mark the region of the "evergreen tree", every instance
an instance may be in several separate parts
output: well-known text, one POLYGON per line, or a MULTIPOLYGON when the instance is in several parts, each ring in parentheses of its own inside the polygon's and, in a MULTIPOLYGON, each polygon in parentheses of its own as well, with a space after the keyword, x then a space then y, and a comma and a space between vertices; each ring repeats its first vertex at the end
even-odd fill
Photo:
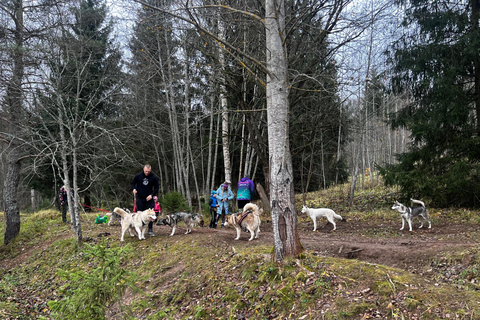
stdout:
POLYGON ((323 189, 336 182, 340 183, 348 178, 342 158, 338 159, 339 130, 343 142, 346 137, 346 130, 340 130, 338 126, 346 127, 343 122, 337 84, 337 67, 331 55, 330 41, 327 34, 324 30, 325 26, 324 15, 318 13, 322 6, 315 6, 308 2, 293 2, 287 2, 286 12, 289 23, 286 28, 290 31, 286 41, 289 60, 288 64, 290 69, 295 71, 290 73, 291 88, 289 97, 291 109, 290 124, 290 137, 293 159, 293 164, 295 180, 300 182, 295 188, 302 191, 323 189))
POLYGON ((480 4, 479 0, 450 1, 398 0, 398 4, 406 8, 403 24, 405 33, 394 45, 391 57, 394 68, 393 86, 395 90, 404 90, 411 94, 412 102, 405 108, 396 114, 392 122, 393 128, 403 126, 410 130, 412 139, 410 151, 398 156, 399 163, 381 168, 387 183, 400 185, 402 193, 407 197, 430 198, 435 206, 448 206, 452 205, 471 206, 479 206, 478 196, 480 189, 480 57, 478 49, 480 45, 480 4))
MULTIPOLYGON (((90 207, 90 190, 96 181, 102 181, 99 177, 102 171, 109 167, 117 156, 109 147, 115 139, 111 139, 106 130, 118 116, 119 95, 123 77, 121 70, 121 54, 110 38, 113 26, 107 19, 107 13, 104 1, 98 0, 83 0, 76 6, 68 8, 69 12, 64 12, 64 22, 59 24, 59 28, 51 32, 50 44, 49 59, 45 62, 49 68, 49 85, 43 92, 39 93, 32 125, 32 135, 36 137, 37 150, 49 150, 47 156, 35 158, 36 166, 43 160, 47 170, 53 168, 52 174, 61 176, 64 183, 67 176, 78 179, 71 186, 82 190, 83 202, 90 207), (61 155, 64 151, 66 155, 67 165, 65 167, 61 155), (63 129, 66 133, 65 138, 60 137, 63 129)), ((39 170, 31 173, 37 176, 31 180, 32 187, 45 181, 44 187, 57 192, 53 187, 54 181, 45 170, 39 170)))

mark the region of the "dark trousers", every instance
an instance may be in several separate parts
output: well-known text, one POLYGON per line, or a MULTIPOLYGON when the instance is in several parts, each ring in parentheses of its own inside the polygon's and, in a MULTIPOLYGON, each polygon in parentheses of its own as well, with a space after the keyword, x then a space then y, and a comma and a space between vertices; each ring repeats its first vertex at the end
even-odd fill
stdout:
MULTIPOLYGON (((147 202, 146 198, 141 198, 137 193, 136 199, 136 203, 137 211, 143 211, 149 209, 154 209, 155 205, 153 198, 148 201, 147 202)), ((151 231, 153 230, 153 223, 151 220, 148 224, 148 230, 151 231)))
POLYGON ((216 226, 216 207, 210 207, 211 221, 210 220, 209 228, 215 228, 216 226))
POLYGON ((250 202, 250 200, 237 200, 238 208, 238 210, 242 210, 244 206, 250 202))
POLYGON ((225 207, 223 207, 221 213, 217 215, 215 222, 215 226, 216 226, 221 215, 222 219, 222 226, 225 222, 226 214, 225 207))
POLYGON ((66 203, 62 205, 62 220, 65 224, 67 221, 67 215, 68 207, 68 203, 66 203))

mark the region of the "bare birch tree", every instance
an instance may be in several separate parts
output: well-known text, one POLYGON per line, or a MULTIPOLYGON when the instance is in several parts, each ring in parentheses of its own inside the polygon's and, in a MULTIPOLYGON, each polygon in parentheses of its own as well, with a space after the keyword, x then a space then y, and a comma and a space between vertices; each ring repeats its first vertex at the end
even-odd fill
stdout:
POLYGON ((288 73, 286 61, 287 52, 285 46, 285 7, 284 0, 266 0, 265 5, 266 53, 267 79, 267 98, 268 132, 270 168, 270 199, 274 238, 275 261, 280 262, 287 256, 296 256, 301 252, 302 248, 298 234, 293 182, 293 174, 288 129, 288 113, 289 109, 288 102, 288 73))

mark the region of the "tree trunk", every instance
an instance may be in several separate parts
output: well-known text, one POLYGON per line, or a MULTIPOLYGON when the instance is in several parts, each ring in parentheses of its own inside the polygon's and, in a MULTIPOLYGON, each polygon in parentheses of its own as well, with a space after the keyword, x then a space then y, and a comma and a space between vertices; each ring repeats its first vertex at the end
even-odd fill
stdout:
POLYGON ((217 166, 218 146, 219 137, 220 131, 220 120, 221 118, 220 113, 217 117, 216 134, 214 146, 213 166, 212 171, 212 178, 211 183, 212 189, 215 189, 215 184, 214 186, 215 178, 215 174, 217 166))
POLYGON ((33 189, 30 189, 31 203, 32 214, 33 212, 34 214, 36 209, 35 196, 35 189, 31 188, 33 189))
MULTIPOLYGON (((226 96, 226 91, 225 60, 223 48, 219 48, 219 59, 221 71, 220 74, 220 94, 219 98, 221 106, 222 114, 222 137, 223 153, 224 163, 225 177, 225 181, 231 181, 231 166, 230 162, 229 139, 228 109, 228 102, 226 96)), ((221 38, 225 38, 224 22, 219 19, 219 32, 221 38)))
POLYGON ((266 89, 268 134, 270 177, 270 198, 274 240, 274 260, 281 263, 286 256, 294 257, 301 253, 302 249, 298 234, 293 182, 292 164, 288 132, 288 93, 286 51, 282 35, 285 35, 285 11, 284 0, 266 0, 265 6, 266 12, 266 49, 267 81, 266 89))
MULTIPOLYGON (((68 205, 70 212, 72 227, 76 237, 77 243, 80 247, 83 245, 83 237, 82 233, 81 222, 79 212, 79 204, 78 185, 77 180, 78 182, 78 171, 77 148, 77 144, 76 139, 72 141, 73 145, 72 167, 73 173, 73 178, 74 200, 71 196, 71 192, 67 192, 68 205)), ((66 184, 67 190, 70 190, 69 185, 66 184)), ((67 174, 68 177, 68 171, 67 174)))
MULTIPOLYGON (((476 124, 477 134, 480 134, 480 58, 477 54, 474 60, 474 96, 476 116, 477 123, 476 124)), ((480 2, 477 0, 472 0, 472 28, 474 32, 478 32, 479 28, 480 10, 480 2)))
POLYGON ((265 190, 261 184, 257 183, 256 188, 257 191, 262 202, 262 204, 264 211, 265 214, 270 214, 271 212, 270 202, 266 192, 265 191, 265 190))
POLYGON ((18 130, 17 122, 19 121, 18 116, 22 109, 22 83, 24 76, 24 50, 23 46, 24 42, 23 0, 13 1, 14 7, 12 17, 15 23, 14 38, 15 46, 12 46, 13 71, 12 78, 8 84, 5 99, 5 103, 9 125, 8 129, 12 138, 9 143, 7 157, 7 171, 4 183, 4 190, 3 197, 5 208, 6 228, 5 226, 4 242, 6 246, 20 233, 20 214, 18 204, 18 186, 20 178, 21 167, 19 146, 16 137, 18 130))
POLYGON ((7 173, 5 178, 3 195, 4 197, 5 211, 6 225, 4 239, 4 244, 7 245, 20 233, 20 213, 17 200, 18 194, 17 194, 20 177, 21 166, 17 149, 14 149, 9 152, 7 158, 7 173))
POLYGON ((207 196, 209 196, 210 192, 213 188, 213 183, 209 182, 211 181, 211 177, 215 175, 213 174, 212 169, 212 151, 214 143, 213 139, 214 119, 214 105, 213 101, 214 101, 212 92, 210 92, 211 101, 210 104, 211 107, 210 114, 209 135, 208 146, 207 171, 207 175, 206 180, 204 186, 204 191, 207 196))

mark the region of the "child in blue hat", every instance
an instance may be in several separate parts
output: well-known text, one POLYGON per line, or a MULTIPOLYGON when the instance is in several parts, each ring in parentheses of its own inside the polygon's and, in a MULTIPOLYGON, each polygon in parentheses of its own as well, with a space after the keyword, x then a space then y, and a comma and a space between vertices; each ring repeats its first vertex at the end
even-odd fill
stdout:
POLYGON ((210 212, 211 216, 211 220, 209 226, 209 228, 216 228, 216 218, 217 208, 219 205, 217 201, 216 194, 217 192, 214 190, 211 191, 211 196, 209 200, 210 212))

